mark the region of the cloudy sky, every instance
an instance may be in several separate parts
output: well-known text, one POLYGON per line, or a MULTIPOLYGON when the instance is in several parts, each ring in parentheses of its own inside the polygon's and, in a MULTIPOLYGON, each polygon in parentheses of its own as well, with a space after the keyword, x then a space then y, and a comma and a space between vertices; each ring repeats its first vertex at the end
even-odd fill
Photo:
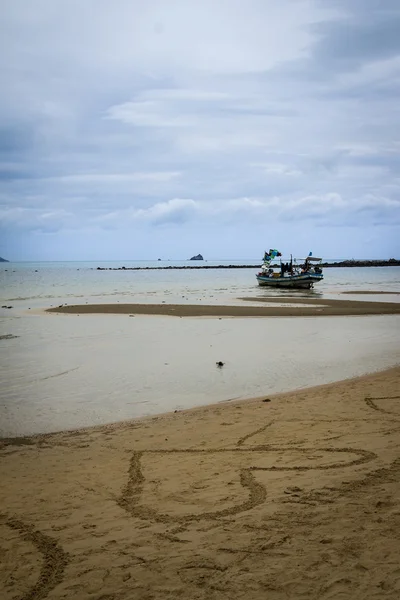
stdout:
POLYGON ((400 0, 105 0, 0 0, 0 256, 16 260, 182 259, 200 251, 207 258, 256 258, 271 246, 296 255, 311 251, 326 257, 400 257, 400 0))

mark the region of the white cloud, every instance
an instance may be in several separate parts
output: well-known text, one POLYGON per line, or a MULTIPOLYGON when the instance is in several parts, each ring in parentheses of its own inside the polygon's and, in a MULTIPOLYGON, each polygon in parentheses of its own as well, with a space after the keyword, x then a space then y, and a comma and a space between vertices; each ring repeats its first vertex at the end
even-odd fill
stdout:
POLYGON ((302 170, 294 168, 286 164, 282 163, 255 163, 251 165, 259 169, 263 172, 268 175, 289 176, 289 177, 294 176, 298 176, 302 174, 302 170))
POLYGON ((132 125, 143 127, 188 127, 194 123, 193 119, 177 114, 171 114, 171 112, 160 106, 156 102, 148 101, 143 102, 128 102, 118 105, 109 108, 107 112, 107 118, 117 120, 132 125))
POLYGON ((217 218, 226 223, 234 221, 238 218, 256 222, 261 218, 267 223, 278 222, 282 219, 303 223, 309 220, 326 222, 327 219, 345 220, 350 216, 354 218, 369 211, 383 218, 390 217, 390 211, 394 209, 400 209, 400 200, 396 201, 383 197, 379 197, 369 194, 357 199, 345 199, 340 194, 330 193, 319 195, 279 197, 248 197, 219 200, 205 202, 191 199, 175 198, 164 202, 160 202, 143 209, 137 209, 130 207, 122 211, 115 211, 100 215, 96 218, 96 222, 112 224, 117 227, 122 223, 140 221, 156 224, 195 222, 206 222, 211 223, 217 218))
POLYGON ((96 184, 104 184, 109 185, 140 182, 168 182, 180 177, 180 173, 176 171, 152 172, 120 173, 94 173, 78 174, 47 178, 44 181, 48 182, 72 184, 85 184, 89 185, 96 184))
POLYGON ((194 214, 198 209, 199 204, 195 201, 191 199, 182 199, 176 198, 165 202, 158 203, 146 209, 141 209, 135 212, 134 217, 142 219, 148 219, 155 222, 175 221, 186 220, 189 218, 194 216, 194 214))

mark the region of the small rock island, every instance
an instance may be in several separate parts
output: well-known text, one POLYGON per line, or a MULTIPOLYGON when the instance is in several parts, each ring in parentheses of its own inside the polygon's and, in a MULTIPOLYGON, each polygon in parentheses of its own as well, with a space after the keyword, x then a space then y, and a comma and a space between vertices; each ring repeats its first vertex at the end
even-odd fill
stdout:
POLYGON ((196 255, 190 258, 190 260, 204 260, 202 255, 201 254, 197 254, 199 255, 196 255))
POLYGON ((0 258, 0 262, 9 262, 9 261, 1 257, 0 258))

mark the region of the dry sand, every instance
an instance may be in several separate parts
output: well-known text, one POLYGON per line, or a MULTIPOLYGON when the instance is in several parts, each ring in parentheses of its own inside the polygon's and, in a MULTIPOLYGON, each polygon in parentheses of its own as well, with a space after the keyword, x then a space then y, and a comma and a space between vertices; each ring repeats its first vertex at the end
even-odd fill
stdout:
POLYGON ((125 304, 63 305, 46 310, 50 313, 79 314, 113 314, 146 315, 167 315, 179 317, 199 317, 203 316, 224 317, 260 317, 283 316, 344 316, 367 315, 400 314, 400 303, 394 302, 371 302, 314 298, 292 297, 285 296, 272 298, 243 298, 239 300, 269 304, 269 306, 231 305, 233 306, 214 305, 154 304, 125 304))
POLYGON ((400 595, 400 367, 385 372, 316 388, 251 401, 233 402, 106 427, 35 437, 1 441, 0 587, 2 600, 82 599, 103 600, 197 599, 208 600, 283 600, 291 599, 340 600, 398 599, 400 595))

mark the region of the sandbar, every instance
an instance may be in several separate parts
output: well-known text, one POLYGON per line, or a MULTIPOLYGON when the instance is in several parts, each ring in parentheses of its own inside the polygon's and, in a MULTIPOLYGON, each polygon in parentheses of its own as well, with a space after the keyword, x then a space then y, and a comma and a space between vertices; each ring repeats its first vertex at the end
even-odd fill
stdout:
POLYGON ((0 440, 0 526, 1 538, 0 585, 3 600, 30 598, 118 600, 174 598, 208 600, 313 598, 398 600, 400 587, 399 531, 400 465, 400 367, 387 371, 324 386, 247 401, 236 401, 107 426, 33 437, 0 440))
POLYGON ((315 298, 291 297, 249 298, 240 298, 244 301, 264 303, 269 306, 239 305, 228 306, 224 305, 180 304, 101 304, 65 305, 47 309, 48 313, 79 314, 164 315, 179 317, 272 317, 291 316, 295 317, 316 316, 349 316, 395 314, 400 314, 400 303, 394 302, 371 302, 315 298))
POLYGON ((342 291, 341 294, 356 295, 399 295, 400 293, 399 291, 381 290, 345 290, 347 291, 342 291))

